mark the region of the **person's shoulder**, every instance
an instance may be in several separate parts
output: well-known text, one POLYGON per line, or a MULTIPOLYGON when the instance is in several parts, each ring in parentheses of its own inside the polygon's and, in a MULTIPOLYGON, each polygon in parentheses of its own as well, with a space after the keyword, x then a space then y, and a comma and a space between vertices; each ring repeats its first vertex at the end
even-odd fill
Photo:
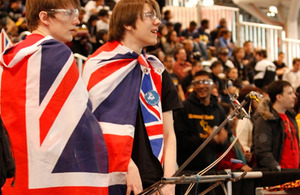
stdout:
POLYGON ((185 63, 188 67, 192 67, 192 64, 188 61, 185 62, 185 63))
POLYGON ((121 46, 119 42, 115 41, 111 41, 113 42, 108 42, 104 44, 95 51, 89 58, 90 60, 90 58, 94 58, 103 52, 105 52, 106 54, 103 55, 108 55, 107 53, 108 53, 112 52, 119 46, 121 46))
POLYGON ((188 28, 186 28, 182 30, 181 33, 181 34, 186 33, 188 32, 188 28))
POLYGON ((174 62, 173 70, 174 68, 175 67, 179 67, 180 65, 181 64, 177 61, 174 62))
POLYGON ((257 62, 256 61, 256 66, 264 66, 266 64, 266 60, 261 60, 257 62))
POLYGON ((183 108, 186 110, 190 108, 195 108, 197 104, 195 104, 195 98, 193 94, 193 92, 189 94, 189 96, 185 99, 187 100, 182 101, 183 108))
POLYGON ((41 49, 45 52, 49 51, 54 52, 60 52, 60 53, 68 51, 69 52, 71 52, 71 49, 65 44, 57 40, 50 36, 47 36, 45 37, 41 35, 37 34, 30 34, 32 35, 28 35, 25 40, 20 42, 20 48, 25 48, 25 47, 29 48, 25 51, 29 52, 29 50, 36 51, 40 48, 41 49))
MULTIPOLYGON (((290 75, 292 73, 291 69, 289 69, 285 71, 283 75, 283 76, 288 75, 290 75)), ((297 73, 298 73, 298 72, 297 71, 297 73)))
POLYGON ((293 120, 295 120, 295 119, 297 115, 297 113, 292 109, 288 109, 286 112, 287 116, 293 120))
POLYGON ((271 65, 275 67, 277 67, 272 61, 268 60, 267 60, 270 64, 271 65))
POLYGON ((229 58, 225 63, 227 67, 232 68, 234 68, 234 64, 229 58))
POLYGON ((52 51, 61 51, 59 52, 67 51, 71 52, 71 49, 65 44, 53 38, 47 37, 46 38, 45 36, 44 41, 41 42, 41 44, 43 47, 44 48, 49 48, 54 50, 52 51))
POLYGON ((200 34, 197 30, 196 32, 193 32, 192 35, 193 39, 199 38, 200 34))

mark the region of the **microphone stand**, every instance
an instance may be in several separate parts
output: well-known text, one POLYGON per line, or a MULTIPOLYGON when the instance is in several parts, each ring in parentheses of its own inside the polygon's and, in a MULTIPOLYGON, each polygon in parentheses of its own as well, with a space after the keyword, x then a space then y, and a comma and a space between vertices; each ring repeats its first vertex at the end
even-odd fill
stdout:
MULTIPOLYGON (((246 116, 249 117, 247 113, 246 113, 241 109, 245 109, 242 107, 247 104, 252 98, 249 94, 248 94, 242 102, 240 105, 236 99, 234 109, 227 117, 219 126, 194 152, 178 169, 172 176, 173 177, 178 177, 179 175, 190 162, 199 154, 208 143, 212 140, 215 135, 219 133, 219 132, 228 122, 228 121, 232 120, 234 116, 239 115, 239 119, 241 119, 246 116)), ((142 191, 139 195, 144 195, 148 194, 150 195, 156 192, 158 190, 161 195, 161 188, 165 186, 166 185, 163 181, 159 181, 142 191)), ((177 180, 180 180, 181 176, 180 178, 177 180)))

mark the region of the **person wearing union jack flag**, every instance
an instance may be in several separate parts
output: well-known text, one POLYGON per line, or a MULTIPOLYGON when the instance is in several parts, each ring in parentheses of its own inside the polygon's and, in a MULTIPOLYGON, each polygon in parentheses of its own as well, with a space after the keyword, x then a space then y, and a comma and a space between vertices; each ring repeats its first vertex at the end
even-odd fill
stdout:
MULTIPOLYGON (((160 19, 159 6, 155 0, 120 0, 115 6, 110 19, 109 28, 109 42, 100 47, 85 63, 82 77, 87 86, 92 104, 92 109, 103 131, 108 150, 110 179, 109 188, 111 194, 137 194, 150 185, 160 180, 163 176, 168 177, 174 175, 176 164, 176 140, 173 125, 173 111, 182 106, 171 78, 165 70, 163 64, 154 56, 146 54, 143 48, 157 43, 157 36, 158 28, 161 23, 160 19)), ((165 195, 175 193, 175 185, 167 185, 162 190, 165 195)))
POLYGON ((83 81, 80 76, 72 51, 63 43, 71 41, 76 27, 79 22, 78 18, 79 0, 26 0, 26 15, 28 28, 32 33, 22 41, 6 49, 0 56, 0 97, 1 118, 10 135, 15 157, 16 167, 16 176, 14 187, 9 186, 10 182, 6 182, 3 188, 3 194, 47 194, 74 195, 105 194, 109 193, 108 185, 109 181, 108 168, 108 154, 102 131, 97 120, 91 110, 91 102, 83 81))

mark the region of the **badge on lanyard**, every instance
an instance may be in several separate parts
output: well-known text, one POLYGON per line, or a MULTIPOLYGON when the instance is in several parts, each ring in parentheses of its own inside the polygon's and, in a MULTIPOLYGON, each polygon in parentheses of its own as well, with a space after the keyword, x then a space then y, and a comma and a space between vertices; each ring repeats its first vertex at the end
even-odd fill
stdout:
POLYGON ((147 92, 146 91, 145 98, 146 103, 152 106, 154 106, 158 104, 160 99, 159 95, 156 91, 152 90, 151 90, 147 92))

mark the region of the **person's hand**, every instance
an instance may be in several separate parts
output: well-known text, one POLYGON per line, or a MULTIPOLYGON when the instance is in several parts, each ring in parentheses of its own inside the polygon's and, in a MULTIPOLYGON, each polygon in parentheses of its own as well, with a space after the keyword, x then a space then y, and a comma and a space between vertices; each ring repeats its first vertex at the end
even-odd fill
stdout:
POLYGON ((237 91, 237 87, 233 86, 230 86, 227 88, 229 93, 231 94, 235 94, 237 91))
POLYGON ((140 176, 139 171, 136 165, 133 161, 131 158, 128 166, 128 170, 127 174, 126 179, 127 188, 126 195, 130 195, 132 191, 135 195, 143 191, 142 183, 141 180, 140 176))
POLYGON ((190 71, 191 71, 192 67, 185 67, 183 70, 184 73, 186 73, 190 71))
POLYGON ((252 168, 247 165, 245 165, 241 167, 241 170, 248 172, 246 171, 252 171, 252 168))
POLYGON ((213 140, 218 144, 224 144, 228 137, 228 133, 226 129, 224 128, 222 128, 218 134, 214 136, 213 140))
MULTIPOLYGON (((163 195, 175 195, 175 184, 169 184, 165 186, 161 189, 163 195)), ((156 195, 160 195, 158 191, 154 194, 156 195)))
POLYGON ((247 162, 250 162, 252 158, 252 153, 251 153, 248 151, 247 150, 244 154, 247 162))
POLYGON ((242 59, 242 63, 245 65, 248 65, 249 64, 249 60, 247 59, 242 59))

